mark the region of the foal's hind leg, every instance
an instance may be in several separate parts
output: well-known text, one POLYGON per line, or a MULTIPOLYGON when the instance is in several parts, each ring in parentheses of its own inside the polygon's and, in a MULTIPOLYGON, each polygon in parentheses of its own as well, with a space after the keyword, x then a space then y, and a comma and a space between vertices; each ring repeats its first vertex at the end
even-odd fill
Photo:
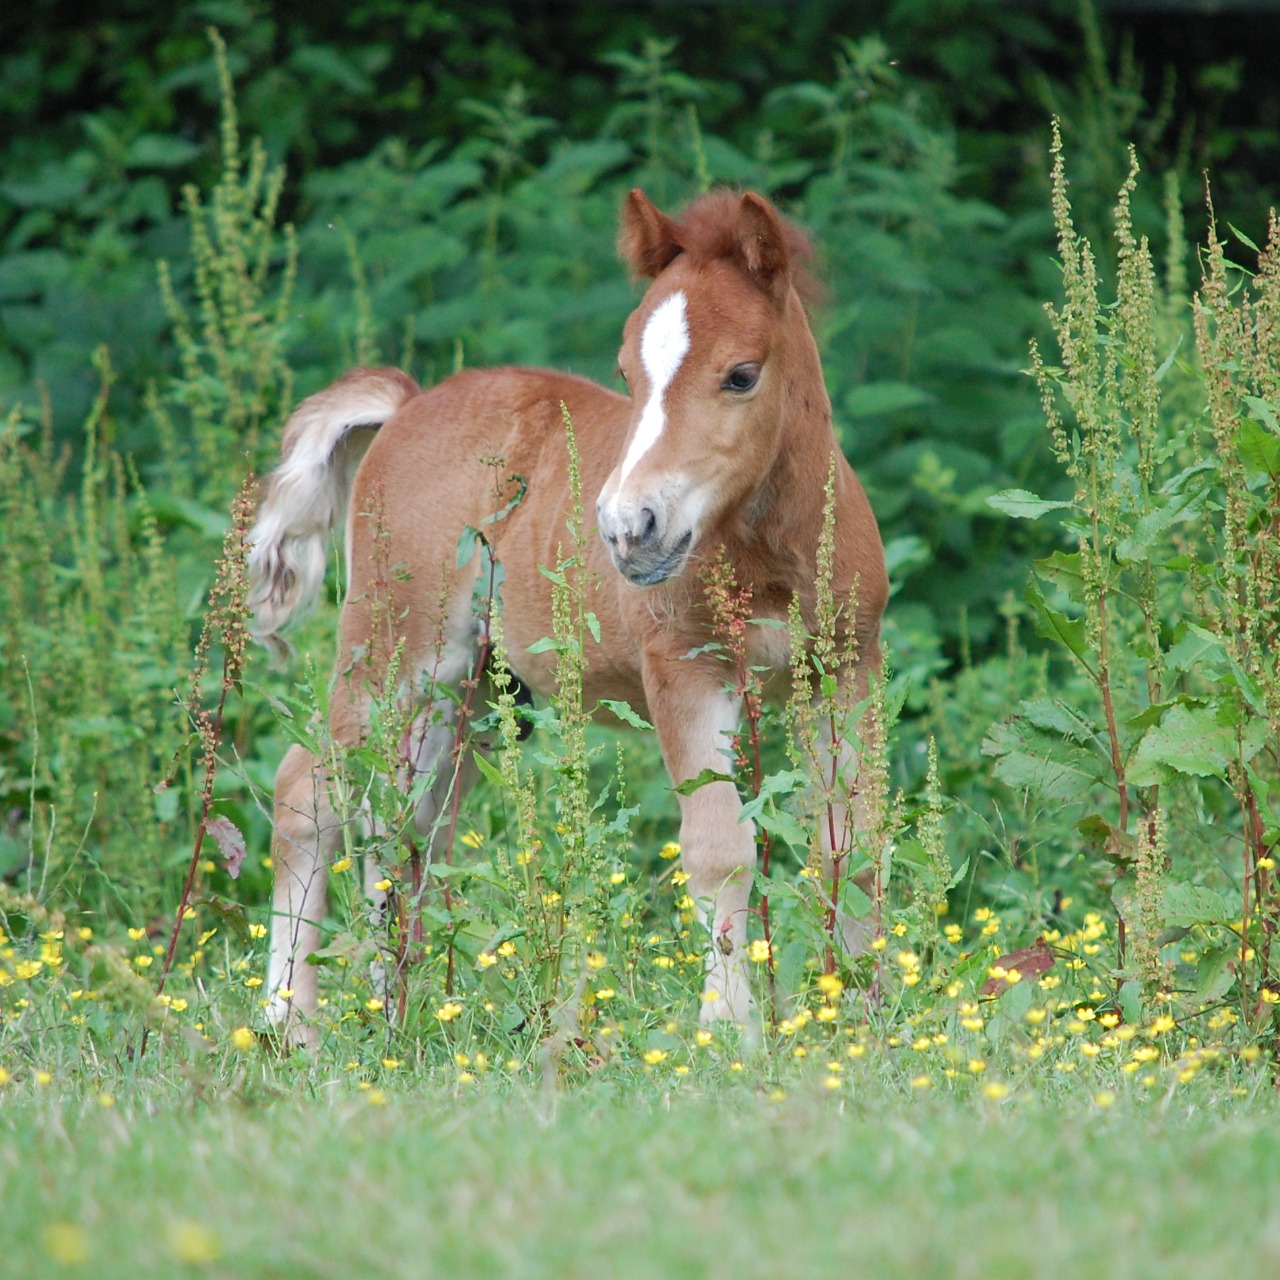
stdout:
MULTIPOLYGON (((705 1023, 725 1020, 747 1025, 754 1010, 747 964, 746 945, 748 903, 756 860, 753 823, 740 821, 741 805, 734 783, 718 780, 680 797, 682 865, 688 876, 688 894, 697 904, 709 934, 701 1020, 705 1023)), ((668 678, 673 664, 663 663, 664 670, 646 670, 646 697, 673 781, 678 785, 709 769, 721 774, 733 772, 732 737, 739 724, 741 700, 714 682, 719 673, 713 673, 698 687, 688 688, 688 664, 682 664, 679 683, 668 678)))
POLYGON ((291 1042, 312 1046, 318 1038, 311 1021, 318 1007, 317 969, 306 960, 319 946, 326 899, 327 863, 341 842, 341 826, 333 811, 321 765, 310 752, 296 744, 287 751, 276 774, 273 855, 274 882, 267 993, 267 1021, 291 1042))

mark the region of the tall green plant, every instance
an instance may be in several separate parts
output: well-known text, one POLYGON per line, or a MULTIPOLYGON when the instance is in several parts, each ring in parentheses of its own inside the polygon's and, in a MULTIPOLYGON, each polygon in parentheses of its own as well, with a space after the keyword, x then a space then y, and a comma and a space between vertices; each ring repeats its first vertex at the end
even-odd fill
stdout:
POLYGON ((984 746, 1002 779, 1055 802, 1081 806, 1075 839, 1116 868, 1113 897, 1130 946, 1114 978, 1139 985, 1147 1001, 1166 1001, 1181 986, 1211 1004, 1233 988, 1246 1016, 1272 981, 1268 920, 1274 910, 1268 853, 1280 830, 1265 817, 1276 781, 1275 732, 1273 621, 1274 514, 1280 447, 1273 401, 1280 366, 1261 320, 1277 305, 1273 245, 1254 281, 1234 290, 1217 232, 1211 232, 1202 287, 1194 302, 1199 367, 1182 351, 1193 306, 1162 295, 1149 245, 1131 229, 1130 199, 1139 176, 1135 153, 1113 217, 1118 271, 1113 302, 1105 302, 1092 248, 1073 225, 1061 139, 1054 128, 1053 206, 1063 275, 1064 303, 1050 310, 1062 364, 1049 366, 1034 345, 1031 358, 1056 456, 1070 484, 1071 496, 1054 500, 1016 489, 994 496, 991 504, 1011 515, 1038 520, 1060 511, 1069 549, 1039 560, 1027 592, 1040 632, 1070 658, 1083 682, 1020 705, 1015 716, 993 727, 984 746), (1233 862, 1239 871, 1224 878, 1217 869, 1233 862))

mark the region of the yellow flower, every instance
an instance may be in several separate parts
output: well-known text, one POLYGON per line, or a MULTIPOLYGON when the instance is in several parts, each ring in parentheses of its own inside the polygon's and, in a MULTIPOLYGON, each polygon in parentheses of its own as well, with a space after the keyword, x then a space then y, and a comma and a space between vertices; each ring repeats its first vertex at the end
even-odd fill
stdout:
POLYGON ((255 1040, 253 1033, 248 1027, 241 1026, 234 1029, 230 1034, 229 1039, 233 1047, 241 1051, 246 1051, 253 1047, 255 1040))
POLYGON ((365 1001, 365 1008, 369 1011, 375 1013, 381 1011, 384 1007, 384 1002, 380 999, 374 998, 365 1001))
POLYGON ((949 943, 956 944, 960 942, 962 935, 962 930, 960 925, 954 923, 950 923, 945 926, 943 931, 944 937, 949 943))
POLYGON ((995 1101, 1000 1101, 1009 1095, 1009 1087, 1003 1082, 992 1080, 983 1085, 981 1092, 988 1098, 995 1101))
POLYGON ((187 1220, 181 1220, 170 1225, 167 1234, 171 1251, 179 1261, 196 1265, 207 1265, 218 1260, 221 1256, 222 1250, 217 1238, 210 1228, 202 1224, 187 1220))
POLYGON ((333 873, 343 873, 350 869, 352 865, 352 860, 350 856, 344 856, 333 863, 330 868, 333 873))
POLYGON ((887 938, 883 935, 879 935, 873 939, 870 945, 872 950, 877 951, 883 951, 887 945, 887 938))
POLYGON ((667 1051, 659 1048, 652 1048, 645 1051, 643 1055, 643 1061, 647 1064, 652 1065, 656 1065, 664 1061, 668 1056, 667 1051))
POLYGON ((36 1082, 42 1086, 48 1086, 52 1081, 53 1077, 51 1072, 46 1070, 36 1070, 34 1077, 36 1082))
POLYGON ((492 967, 498 963, 497 957, 494 953, 487 951, 482 951, 477 958, 477 964, 481 969, 492 967))
POLYGON ((1147 1034, 1153 1037, 1162 1035, 1173 1029, 1175 1025, 1175 1021, 1172 1016, 1165 1014, 1157 1017, 1148 1029, 1147 1034))
POLYGON ((268 931, 265 925, 258 923, 249 924, 249 933, 251 938, 260 940, 266 936, 268 931))
POLYGON ((385 893, 392 888, 392 881, 385 877, 374 883, 373 888, 378 892, 385 893))
POLYGON ((74 1266, 86 1262, 89 1257, 89 1248, 87 1236, 83 1229, 77 1224, 65 1222, 55 1222, 45 1227, 42 1234, 42 1243, 44 1251, 50 1259, 62 1266, 74 1266))
POLYGON ((262 985, 263 979, 259 976, 252 976, 244 980, 244 985, 248 988, 255 988, 262 985))
POLYGON ((747 949, 749 959, 755 963, 766 963, 770 957, 770 944, 761 938, 750 942, 747 949))
POLYGON ((840 978, 835 973, 823 973, 817 980, 817 988, 830 1000, 837 1000, 843 992, 843 985, 840 978))
POLYGON ((711 1031, 700 1029, 694 1033, 695 1043, 700 1047, 708 1047, 713 1043, 714 1037, 711 1031))
POLYGON ((930 1087, 931 1083, 930 1077, 926 1075, 920 1075, 913 1078, 910 1083, 913 1089, 920 1090, 930 1087))
POLYGON ((483 836, 472 828, 460 837, 461 843, 465 846, 470 848, 477 849, 483 844, 483 836))
POLYGON ((816 1016, 819 1021, 826 1022, 831 1022, 838 1018, 839 1014, 838 1009, 830 1005, 827 1005, 817 1009, 816 1016))
POLYGON ((624 883, 626 878, 625 873, 621 871, 615 871, 610 876, 610 883, 616 885, 624 883))
POLYGON ((133 958, 133 964, 139 968, 145 968, 150 967, 153 963, 153 957, 149 955, 140 955, 133 958))
POLYGON ((615 989, 609 988, 602 988, 596 991, 596 998, 601 1001, 607 1001, 613 999, 616 994, 615 989))
POLYGON ((589 952, 586 958, 587 967, 593 970, 599 970, 606 966, 607 960, 603 954, 598 952, 589 952))
POLYGON ((1113 1105, 1116 1099, 1116 1095, 1110 1091, 1102 1091, 1093 1096, 1093 1103, 1101 1109, 1106 1109, 1113 1105))
POLYGON ((987 1064, 983 1059, 977 1058, 971 1058, 968 1063, 968 1071, 974 1074, 981 1074, 986 1070, 987 1064))
POLYGON ((188 1003, 187 999, 181 997, 177 997, 170 1000, 169 1007, 175 1012, 184 1012, 188 1007, 188 1003))
POLYGON ((516 945, 512 940, 508 939, 501 944, 496 951, 498 955, 504 957, 508 957, 514 954, 516 950, 516 945))
POLYGON ((447 1000, 435 1011, 435 1015, 440 1021, 448 1023, 457 1017, 465 1010, 461 1004, 451 1000, 447 1000))
POLYGON ((129 936, 132 940, 137 941, 146 937, 147 933, 146 928, 129 928, 128 931, 129 936))
POLYGON ((681 847, 678 842, 673 841, 669 841, 662 846, 660 853, 660 857, 665 860, 672 860, 679 856, 681 851, 681 847))
POLYGON ((382 1059, 382 1064, 385 1069, 389 1071, 394 1070, 402 1065, 401 1060, 389 1057, 382 1059))

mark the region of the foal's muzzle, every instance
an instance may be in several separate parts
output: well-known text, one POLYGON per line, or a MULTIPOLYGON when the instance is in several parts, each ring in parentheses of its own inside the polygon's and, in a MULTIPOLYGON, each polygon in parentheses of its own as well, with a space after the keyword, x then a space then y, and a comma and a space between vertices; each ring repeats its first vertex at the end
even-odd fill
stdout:
POLYGON ((660 512, 647 505, 606 506, 598 502, 597 513, 600 532, 616 569, 634 586, 653 586, 676 576, 684 569, 693 540, 692 530, 685 528, 668 529, 660 512))

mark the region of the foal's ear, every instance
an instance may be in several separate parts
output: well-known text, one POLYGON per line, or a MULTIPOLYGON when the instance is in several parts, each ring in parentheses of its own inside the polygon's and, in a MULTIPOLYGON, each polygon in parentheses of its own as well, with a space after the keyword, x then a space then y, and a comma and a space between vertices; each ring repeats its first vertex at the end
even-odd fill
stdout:
POLYGON ((756 284, 780 305, 785 301, 791 278, 791 259, 785 230, 777 214, 768 202, 754 193, 747 193, 742 196, 734 232, 740 258, 756 284))
POLYGON ((624 202, 618 243, 619 253, 636 277, 656 278, 683 249, 679 242, 677 224, 656 208, 640 189, 632 189, 624 202))

